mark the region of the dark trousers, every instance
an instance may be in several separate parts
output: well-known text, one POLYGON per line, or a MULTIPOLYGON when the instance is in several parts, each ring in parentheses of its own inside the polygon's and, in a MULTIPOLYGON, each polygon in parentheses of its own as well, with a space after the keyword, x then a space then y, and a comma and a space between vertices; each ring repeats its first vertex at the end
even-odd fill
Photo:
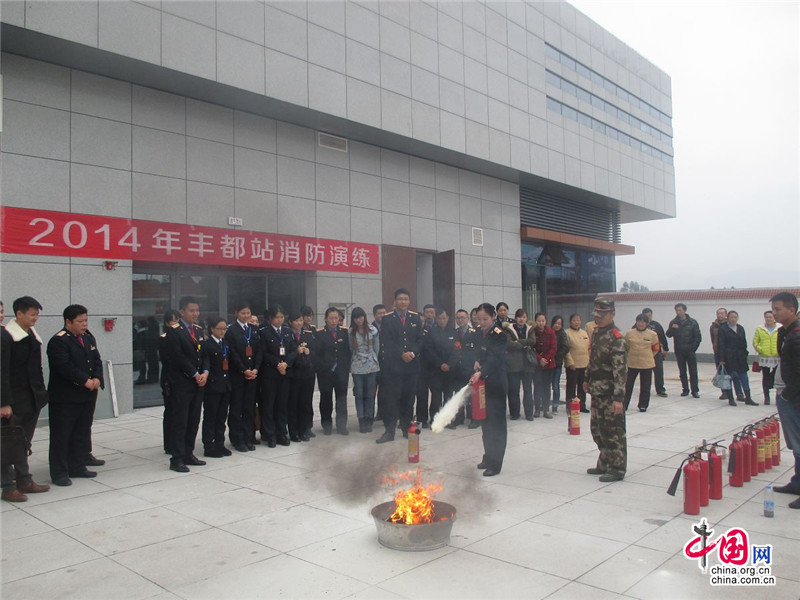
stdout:
MULTIPOLYGON (((17 486, 25 484, 32 479, 29 469, 28 458, 26 455, 24 462, 11 465, 2 465, 0 468, 0 474, 2 477, 2 487, 10 487, 14 485, 15 479, 17 486)), ((16 423, 23 428, 28 442, 29 451, 39 416, 39 411, 16 415, 16 423)), ((7 424, 7 420, 3 420, 3 425, 7 424)))
POLYGON ((301 435, 311 428, 313 423, 313 396, 315 385, 315 380, 313 376, 306 378, 295 378, 290 380, 290 391, 288 407, 288 430, 290 435, 301 435))
MULTIPOLYGON (((464 407, 460 408, 454 421, 455 425, 463 424, 467 418, 471 418, 471 402, 468 400, 464 407)), ((456 374, 452 382, 452 393, 455 394, 468 384, 470 374, 462 375, 456 374)), ((471 390, 466 393, 471 394, 471 390)))
POLYGON ((85 402, 81 403, 50 403, 49 408, 50 440, 49 451, 50 476, 53 481, 70 476, 76 476, 86 470, 85 461, 87 457, 91 436, 91 427, 94 410, 95 402, 85 402))
POLYGON ((323 429, 332 427, 334 402, 333 396, 335 392, 336 428, 345 428, 347 424, 347 393, 349 373, 337 371, 321 371, 317 373, 320 396, 319 406, 321 422, 323 429))
POLYGON ((777 367, 769 368, 761 367, 762 379, 762 388, 764 395, 765 399, 769 399, 769 390, 774 388, 775 371, 777 367))
POLYGON ((258 386, 257 380, 247 380, 240 374, 231 376, 232 389, 229 408, 228 423, 229 437, 231 445, 235 446, 252 441, 255 436, 255 403, 258 386))
POLYGON ((225 432, 225 426, 229 408, 230 392, 218 393, 214 393, 204 392, 203 404, 202 441, 205 451, 224 448, 225 432))
POLYGON ((534 389, 534 399, 535 411, 541 411, 550 412, 550 403, 552 379, 552 374, 550 369, 543 369, 539 368, 533 373, 534 389))
POLYGON ((680 379, 682 386, 682 391, 686 392, 690 390, 691 383, 691 393, 699 393, 698 377, 696 356, 694 351, 679 351, 676 349, 675 354, 678 365, 680 379), (688 368, 689 377, 687 380, 687 366, 688 368))
POLYGON ((404 431, 408 430, 411 421, 417 383, 417 373, 402 374, 384 373, 381 380, 381 385, 379 389, 379 405, 385 428, 393 434, 398 423, 404 431))
POLYGON ((428 374, 428 384, 430 391, 430 402, 429 419, 431 422, 442 406, 453 396, 452 379, 449 373, 441 372, 432 372, 428 374))
POLYGON ((625 393, 624 406, 626 411, 629 406, 635 381, 638 375, 640 377, 639 388, 639 392, 638 409, 649 408, 650 394, 650 389, 652 381, 652 377, 653 369, 640 369, 628 367, 625 393))
POLYGON ((170 396, 169 385, 162 385, 162 396, 164 404, 163 419, 163 444, 165 453, 171 454, 169 447, 170 441, 171 420, 170 403, 170 396))
POLYGON ((508 372, 508 406, 510 415, 515 418, 520 416, 520 383, 522 386, 522 405, 526 417, 531 417, 533 413, 532 376, 531 372, 522 371, 520 372, 508 372))
POLYGON ((486 386, 486 408, 487 414, 486 419, 482 421, 482 439, 484 447, 483 461, 487 467, 499 472, 502 468, 507 441, 506 401, 507 389, 486 386))
POLYGON ((171 418, 170 451, 173 460, 183 460, 193 455, 202 410, 203 388, 177 388, 173 385, 170 400, 171 418))
POLYGON ((586 408, 586 393, 583 388, 583 385, 585 377, 585 368, 575 368, 571 369, 567 368, 566 389, 565 393, 567 402, 573 398, 577 397, 580 401, 581 407, 586 408))
POLYGON ((664 380, 664 373, 663 368, 664 358, 663 354, 660 352, 655 355, 655 367, 653 371, 656 393, 664 393, 666 392, 664 380))
POLYGON ((290 381, 286 376, 280 377, 265 377, 261 383, 261 395, 259 401, 261 439, 266 439, 287 436, 288 409, 290 388, 290 381))
POLYGON ((416 396, 416 420, 422 423, 427 423, 432 415, 429 414, 429 382, 428 384, 429 375, 427 372, 423 371, 418 374, 415 396, 416 396))

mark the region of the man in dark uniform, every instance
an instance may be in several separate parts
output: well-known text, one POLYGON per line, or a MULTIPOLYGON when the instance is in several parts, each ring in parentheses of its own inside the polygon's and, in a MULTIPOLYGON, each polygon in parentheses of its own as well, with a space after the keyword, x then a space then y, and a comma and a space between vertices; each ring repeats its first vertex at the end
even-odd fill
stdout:
POLYGON ((478 307, 477 318, 480 327, 470 334, 470 341, 475 349, 474 372, 469 381, 473 385, 482 380, 485 384, 486 417, 482 424, 482 437, 484 449, 483 460, 476 466, 484 471, 483 476, 488 477, 495 476, 501 472, 507 440, 506 402, 508 382, 505 366, 505 355, 508 339, 497 321, 494 307, 488 303, 483 303, 478 307))
MULTIPOLYGON (((459 390, 467 384, 474 371, 475 358, 472 346, 468 335, 476 330, 471 325, 469 314, 465 309, 459 309, 455 315, 456 325, 453 348, 452 388, 454 392, 459 390)), ((465 414, 471 416, 471 402, 467 402, 466 408, 460 410, 453 423, 446 427, 453 429, 465 422, 465 414)), ((470 425, 472 429, 480 426, 478 421, 474 421, 474 427, 470 425)))
POLYGON ((331 306, 325 313, 326 327, 315 331, 314 361, 320 394, 319 408, 321 417, 321 423, 324 435, 330 435, 332 431, 334 402, 333 397, 335 393, 336 430, 339 435, 348 435, 347 422, 347 393, 351 360, 351 352, 349 342, 349 332, 347 328, 339 325, 339 311, 331 306))
POLYGON ((655 332, 658 337, 660 346, 660 350, 655 356, 654 380, 657 396, 662 397, 668 397, 665 387, 664 380, 663 364, 669 350, 669 344, 662 325, 653 319, 653 311, 649 308, 644 308, 642 313, 650 319, 648 328, 655 332))
POLYGON ((416 392, 416 420, 420 422, 423 428, 428 428, 429 418, 429 394, 428 371, 425 367, 425 363, 424 354, 426 345, 425 340, 435 324, 436 310, 435 306, 431 304, 426 304, 423 309, 423 342, 421 351, 419 357, 421 366, 417 381, 416 392))
POLYGON ((449 316, 445 309, 439 308, 436 315, 436 322, 424 339, 423 360, 423 365, 431 394, 430 409, 430 417, 431 423, 436 414, 453 394, 452 386, 455 363, 454 359, 456 332, 449 324, 449 316))
POLYGON ((405 438, 411 421, 418 374, 420 370, 420 356, 423 339, 423 324, 418 314, 408 310, 410 299, 409 291, 401 287, 395 293, 395 310, 383 318, 380 337, 382 374, 379 402, 385 428, 384 433, 375 443, 393 442, 398 420, 405 438))
MULTIPOLYGON (((48 396, 42 372, 41 339, 34 328, 42 306, 37 300, 29 296, 23 296, 14 301, 12 307, 15 317, 4 327, 0 327, 0 358, 2 362, 0 369, 0 415, 5 426, 13 422, 23 428, 27 441, 27 450, 31 449, 31 443, 41 409, 47 404, 48 396)), ((11 502, 23 502, 27 500, 26 494, 47 492, 51 487, 35 483, 30 473, 27 456, 22 461, 12 464, 3 464, 0 470, 2 474, 2 499, 11 502)))
POLYGON ((83 305, 73 304, 63 310, 64 327, 50 339, 47 350, 50 372, 48 389, 50 401, 49 421, 50 425, 50 437, 49 458, 51 480, 58 486, 72 485, 71 477, 94 478, 98 473, 87 470, 85 461, 88 455, 91 442, 91 428, 98 390, 104 387, 102 360, 94 337, 88 330, 88 310, 83 305))
POLYGON ((171 421, 170 402, 171 392, 169 383, 166 377, 167 373, 168 353, 166 349, 166 343, 167 331, 180 320, 180 313, 173 309, 168 309, 164 315, 164 331, 160 334, 158 342, 158 350, 161 367, 160 384, 162 391, 162 397, 164 402, 163 423, 163 442, 165 454, 171 455, 169 448, 170 441, 171 421))
POLYGON ((624 479, 627 463, 626 425, 624 407, 624 400, 627 371, 627 340, 614 324, 615 308, 614 301, 607 298, 599 297, 595 299, 593 316, 596 327, 591 337, 590 357, 585 376, 584 390, 592 395, 590 429, 594 440, 600 452, 596 466, 587 470, 587 474, 600 475, 600 482, 612 482, 624 479))
POLYGON ((203 363, 208 368, 209 376, 204 390, 203 407, 202 438, 205 457, 219 458, 233 454, 224 445, 225 425, 228 414, 231 387, 229 374, 230 364, 230 349, 224 338, 227 331, 227 323, 220 316, 209 322, 208 330, 209 336, 201 342, 203 357, 203 363))
POLYGON ((207 382, 208 370, 202 363, 201 347, 200 343, 204 336, 202 327, 196 324, 200 311, 199 302, 191 296, 180 298, 179 308, 181 319, 166 332, 165 349, 169 356, 167 364, 168 370, 167 377, 171 392, 171 440, 169 445, 171 453, 170 469, 177 472, 189 472, 188 466, 201 466, 207 464, 194 455, 194 448, 201 417, 203 388, 207 382))
POLYGON ((239 452, 255 451, 255 406, 258 384, 257 375, 262 362, 262 346, 257 329, 250 323, 251 307, 246 303, 240 303, 235 306, 236 320, 230 324, 225 336, 230 352, 230 365, 229 376, 232 388, 228 419, 229 438, 232 446, 239 452))

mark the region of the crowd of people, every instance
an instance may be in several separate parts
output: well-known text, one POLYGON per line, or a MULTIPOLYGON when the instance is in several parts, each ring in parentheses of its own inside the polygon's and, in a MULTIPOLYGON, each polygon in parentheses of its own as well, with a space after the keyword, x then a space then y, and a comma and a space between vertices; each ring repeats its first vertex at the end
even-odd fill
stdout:
MULTIPOLYGON (((489 477, 501 472, 506 443, 506 419, 552 419, 561 404, 561 372, 566 368, 565 401, 577 397, 582 412, 591 412, 591 431, 601 453, 596 466, 587 471, 609 482, 623 479, 626 465, 625 414, 639 378, 638 411, 648 411, 652 384, 658 396, 665 397, 663 365, 672 338, 684 396, 699 397, 696 352, 701 340, 700 328, 682 303, 675 305, 676 316, 664 330, 647 307, 637 316, 632 328, 623 334, 614 323, 614 301, 598 297, 591 320, 584 329, 581 315, 571 314, 566 328, 563 317, 536 313, 530 321, 524 308, 516 310, 512 319, 506 302, 456 310, 453 324, 446 308, 425 305, 421 314, 410 310, 411 300, 408 290, 398 289, 392 307, 374 305, 371 322, 362 307, 353 308, 349 325, 339 309, 327 308, 322 326, 315 327, 313 310, 307 306, 288 311, 277 305, 268 309, 262 326, 246 301, 237 305, 232 322, 220 316, 199 325, 200 303, 193 297, 181 298, 178 309, 165 311, 163 329, 156 341, 164 406, 164 451, 170 455, 170 469, 182 473, 207 463, 195 455, 196 438, 200 431, 204 458, 224 458, 234 451, 246 453, 263 443, 271 448, 309 441, 315 436, 313 394, 319 388, 318 412, 323 435, 348 435, 348 392, 351 376, 359 433, 369 434, 377 417, 385 427, 377 444, 394 441, 398 427, 405 438, 412 423, 427 427, 452 394, 468 384, 485 383, 486 416, 478 421, 467 404, 447 427, 483 427, 484 456, 478 467, 489 477)), ((50 377, 46 387, 42 371, 42 341, 34 327, 42 305, 28 295, 13 301, 14 319, 2 329, 2 417, 5 423, 21 427, 30 446, 41 408, 50 401, 50 476, 54 485, 71 486, 71 478, 97 476, 86 467, 104 464, 92 454, 91 427, 98 390, 104 387, 103 368, 96 340, 88 330, 88 309, 74 303, 63 310, 64 326, 46 345, 50 377)), ((771 389, 783 389, 782 403, 794 409, 798 400, 796 359, 778 375, 781 347, 797 348, 793 337, 788 347, 783 341, 798 324, 790 316, 793 295, 778 295, 752 338, 765 401, 769 405, 771 389)), ((731 376, 734 390, 723 391, 721 398, 753 404, 747 373, 749 369, 747 337, 736 312, 720 308, 710 329, 715 362, 731 376)), ((23 502, 25 494, 46 492, 50 487, 33 482, 26 464, 3 464, 3 499, 23 502)), ((153 374, 152 353, 136 357, 153 374)))

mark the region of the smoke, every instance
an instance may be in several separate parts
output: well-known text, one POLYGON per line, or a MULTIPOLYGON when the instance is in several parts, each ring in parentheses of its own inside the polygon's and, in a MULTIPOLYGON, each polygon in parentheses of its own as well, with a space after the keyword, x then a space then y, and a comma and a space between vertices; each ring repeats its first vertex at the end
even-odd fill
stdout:
POLYGON ((431 425, 431 431, 437 434, 442 432, 446 426, 450 424, 455 418, 461 408, 466 404, 470 397, 472 387, 468 384, 455 393, 453 396, 436 414, 431 425))

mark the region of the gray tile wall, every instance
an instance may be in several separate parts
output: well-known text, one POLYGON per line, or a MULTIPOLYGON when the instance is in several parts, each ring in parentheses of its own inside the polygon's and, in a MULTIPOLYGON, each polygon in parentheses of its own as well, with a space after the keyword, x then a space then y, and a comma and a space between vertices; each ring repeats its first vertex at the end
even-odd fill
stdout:
MULTIPOLYGON (((353 142, 347 154, 320 147, 312 130, 15 56, 3 55, 4 130, 0 139, 3 203, 8 206, 226 227, 228 215, 242 217, 247 230, 413 246, 430 251, 456 251, 456 301, 459 306, 473 307, 485 299, 521 303, 518 187, 514 184, 388 150, 353 142), (484 248, 471 245, 472 226, 484 228, 484 248)), ((121 366, 116 374, 123 410, 131 408, 130 377, 131 262, 123 262, 113 271, 104 271, 100 260, 4 254, 0 283, 5 301, 30 293, 44 303, 42 335, 51 336, 60 326, 59 312, 71 301, 86 304, 103 355, 121 366), (119 318, 114 333, 102 332, 101 315, 119 318)), ((323 308, 330 302, 353 302, 369 308, 381 298, 381 275, 362 276, 321 273, 308 275, 308 302, 323 308)))
MULTIPOLYGON (((566 2, 509 2, 388 0, 358 2, 335 0, 236 1, 206 0, 202 1, 168 0, 153 3, 103 0, 70 2, 5 2, 1 19, 10 23, 362 123, 604 195, 669 215, 675 215, 674 171, 672 166, 546 110, 546 94, 560 99, 562 91, 545 84, 545 67, 577 82, 577 76, 544 54, 547 41, 668 114, 671 110, 670 77, 566 2)), ((664 151, 670 147, 580 101, 580 109, 664 151)), ((84 113, 99 117, 117 119, 126 107, 112 100, 113 90, 105 91, 110 105, 84 113)), ((72 100, 91 104, 96 83, 84 75, 83 89, 72 100)), ((594 93, 619 105, 621 101, 599 85, 582 81, 594 93)), ((45 111, 33 119, 42 129, 54 125, 45 111)), ((629 107, 632 114, 654 125, 658 123, 637 108, 629 107)), ((169 120, 170 106, 162 106, 153 120, 169 120)), ((124 83, 106 83, 124 96, 124 83)), ((55 92, 52 102, 64 102, 55 92)))

